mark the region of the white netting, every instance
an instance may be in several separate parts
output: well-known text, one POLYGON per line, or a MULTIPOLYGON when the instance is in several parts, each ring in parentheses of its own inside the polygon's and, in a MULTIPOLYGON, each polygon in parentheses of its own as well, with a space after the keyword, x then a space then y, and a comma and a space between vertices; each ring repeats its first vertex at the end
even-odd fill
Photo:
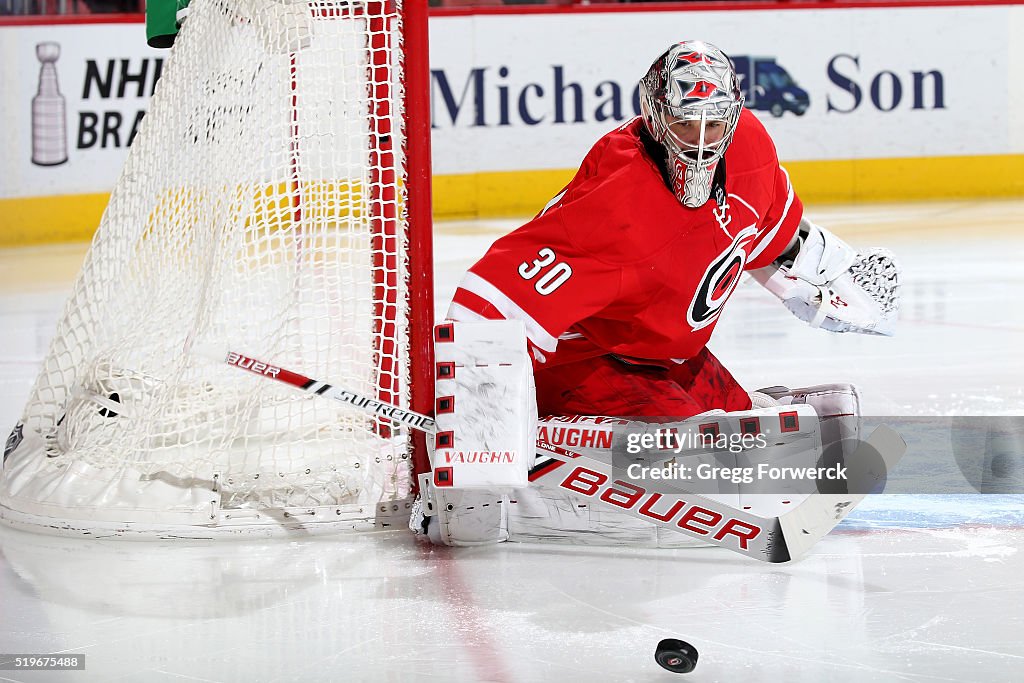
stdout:
POLYGON ((382 434, 363 414, 191 354, 192 345, 215 343, 248 353, 333 384, 407 405, 406 245, 402 143, 400 20, 394 3, 266 0, 194 0, 63 316, 23 418, 24 441, 6 458, 0 497, 5 508, 54 517, 132 521, 131 507, 146 508, 153 521, 178 504, 145 489, 189 490, 188 507, 209 517, 209 505, 222 510, 364 505, 372 518, 375 503, 405 498, 409 487, 407 434, 382 434), (63 491, 85 476, 96 490, 63 491))

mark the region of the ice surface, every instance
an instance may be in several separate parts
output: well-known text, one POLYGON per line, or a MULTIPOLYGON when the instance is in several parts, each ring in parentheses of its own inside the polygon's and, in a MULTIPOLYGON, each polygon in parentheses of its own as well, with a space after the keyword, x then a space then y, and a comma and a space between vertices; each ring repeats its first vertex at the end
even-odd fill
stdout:
MULTIPOLYGON (((460 549, 430 547, 403 533, 277 541, 166 544, 55 538, 0 528, 0 653, 85 653, 86 672, 38 673, 0 672, 0 681, 621 681, 682 680, 654 663, 654 647, 662 637, 682 638, 701 651, 693 681, 1017 681, 1024 675, 1024 497, 964 493, 872 496, 802 560, 788 565, 764 565, 719 549, 658 550, 584 548, 512 544, 460 549)), ((712 349, 747 387, 853 381, 862 388, 866 412, 878 416, 999 416, 1024 414, 1024 270, 1023 201, 809 208, 809 215, 856 245, 891 247, 906 268, 902 320, 896 338, 832 335, 804 327, 751 280, 738 288, 712 340, 712 349)), ((10 428, 21 409, 85 246, 0 250, 0 428, 10 428)), ((442 314, 462 272, 514 221, 446 223, 436 227, 437 311, 442 314)), ((936 476, 956 476, 949 462, 935 464, 936 476)), ((914 466, 927 474, 931 463, 919 455, 914 466)))

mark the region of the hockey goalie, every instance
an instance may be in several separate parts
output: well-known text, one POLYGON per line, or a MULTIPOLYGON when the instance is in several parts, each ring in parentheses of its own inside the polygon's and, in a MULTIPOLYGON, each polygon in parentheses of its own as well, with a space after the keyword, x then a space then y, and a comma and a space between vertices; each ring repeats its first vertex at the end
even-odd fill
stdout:
POLYGON ((766 433, 768 447, 733 450, 667 449, 679 461, 740 465, 802 457, 819 464, 823 453, 842 461, 857 442, 856 422, 835 420, 858 415, 858 392, 852 385, 839 383, 791 390, 781 386, 753 393, 741 385, 706 346, 724 307, 746 270, 802 321, 828 331, 892 335, 898 310, 899 267, 886 250, 857 251, 825 228, 808 220, 764 126, 743 105, 737 77, 728 56, 707 42, 687 41, 673 45, 654 62, 640 84, 642 114, 601 138, 589 151, 572 181, 531 221, 496 242, 466 274, 436 335, 438 433, 426 499, 427 517, 416 524, 437 542, 460 545, 515 539, 670 546, 695 538, 767 553, 781 545, 775 528, 753 534, 759 519, 782 520, 789 500, 741 483, 729 491, 658 493, 617 477, 615 456, 627 442, 658 444, 664 436, 766 433), (756 495, 763 514, 745 518, 756 495))

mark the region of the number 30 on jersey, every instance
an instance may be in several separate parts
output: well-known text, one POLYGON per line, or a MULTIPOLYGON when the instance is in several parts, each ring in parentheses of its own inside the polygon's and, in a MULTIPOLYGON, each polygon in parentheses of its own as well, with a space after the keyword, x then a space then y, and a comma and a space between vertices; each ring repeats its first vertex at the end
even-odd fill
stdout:
POLYGON ((554 292, 572 276, 572 269, 567 263, 558 261, 556 253, 552 249, 545 247, 538 250, 538 258, 521 263, 518 268, 518 273, 524 280, 529 281, 536 279, 534 283, 535 290, 542 296, 546 296, 554 292))

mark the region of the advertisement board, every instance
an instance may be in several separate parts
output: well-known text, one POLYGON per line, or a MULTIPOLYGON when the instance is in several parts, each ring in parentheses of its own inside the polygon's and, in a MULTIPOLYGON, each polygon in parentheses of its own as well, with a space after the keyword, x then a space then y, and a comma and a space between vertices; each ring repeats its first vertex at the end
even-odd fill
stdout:
MULTIPOLYGON (((1019 194, 1024 188, 1024 97, 1014 85, 1021 75, 1021 6, 1005 5, 801 9, 788 4, 757 9, 691 11, 644 6, 609 11, 469 13, 432 17, 430 55, 435 213, 440 217, 531 214, 567 181, 589 147, 602 135, 638 113, 637 82, 654 59, 674 41, 694 37, 718 44, 734 59, 748 106, 764 121, 805 202, 1019 194)), ((3 139, 3 180, 0 184, 0 239, 6 243, 88 237, 117 178, 169 52, 146 47, 143 23, 0 26, 0 116, 9 132, 3 139)))
POLYGON ((1020 135, 1010 136, 1009 89, 1009 6, 716 12, 651 12, 479 16, 436 23, 444 36, 432 42, 431 55, 435 169, 437 173, 570 167, 598 136, 638 113, 637 84, 653 60, 674 41, 695 38, 715 43, 734 59, 748 105, 766 122, 785 160, 815 160, 1020 153, 1020 135))

